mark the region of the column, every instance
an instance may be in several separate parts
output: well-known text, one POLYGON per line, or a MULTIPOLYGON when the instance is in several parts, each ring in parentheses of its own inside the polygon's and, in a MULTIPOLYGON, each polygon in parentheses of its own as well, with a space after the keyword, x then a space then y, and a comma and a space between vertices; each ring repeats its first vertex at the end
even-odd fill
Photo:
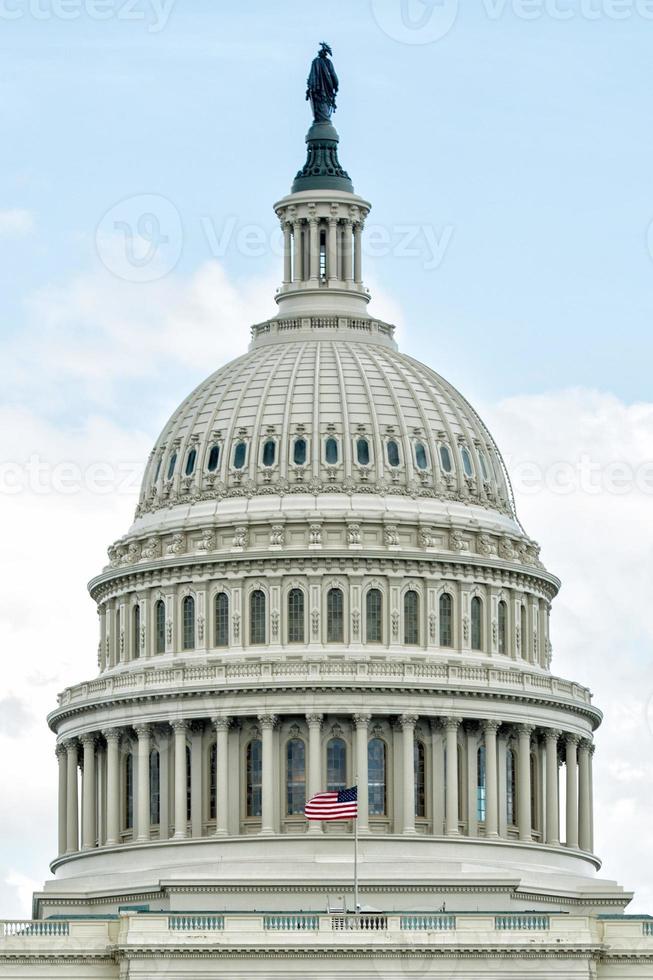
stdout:
POLYGON ((486 765, 486 799, 485 832, 487 838, 495 838, 499 837, 498 826, 498 783, 497 760, 497 733, 500 723, 493 720, 485 721, 483 728, 484 734, 486 765))
POLYGON ((203 795, 202 760, 203 726, 199 723, 195 723, 192 728, 190 738, 191 760, 191 837, 196 838, 202 837, 203 823, 203 795))
POLYGON ((580 742, 578 759, 579 765, 579 841, 580 849, 584 851, 591 851, 592 846, 591 835, 591 796, 590 773, 590 743, 587 739, 580 742))
POLYGON ((362 222, 356 222, 353 229, 354 239, 354 280, 356 284, 362 284, 362 229, 363 227, 362 222))
POLYGON ((566 847, 578 848, 579 844, 578 797, 578 778, 577 759, 579 738, 575 735, 567 735, 566 740, 566 836, 566 847))
POLYGON ((170 828, 170 738, 168 733, 164 731, 159 736, 160 790, 160 813, 159 838, 165 840, 169 838, 170 828))
POLYGON ((595 750, 595 745, 592 743, 590 747, 589 762, 590 803, 590 849, 593 854, 594 851, 594 803, 593 780, 593 758, 595 750))
POLYGON ((432 769, 431 774, 433 824, 433 835, 438 836, 443 835, 445 816, 444 811, 445 785, 443 723, 440 719, 433 719, 431 726, 432 769))
POLYGON ((274 714, 258 716, 262 734, 262 819, 261 834, 270 835, 274 833, 274 775, 275 771, 274 758, 274 729, 277 719, 274 714))
POLYGON ((328 222, 327 245, 328 276, 329 282, 334 283, 338 278, 338 243, 337 239, 338 231, 338 222, 336 217, 330 217, 328 222))
POLYGON ((461 719, 447 718, 446 725, 446 836, 458 836, 459 832, 458 819, 458 795, 459 791, 458 782, 458 731, 461 719))
MULTIPOLYGON (((309 799, 326 788, 322 784, 321 745, 321 730, 323 714, 307 714, 306 718, 309 729, 309 737, 307 799, 309 799)), ((321 821, 309 821, 309 833, 320 835, 323 831, 323 825, 321 821)))
POLYGON ((290 222, 283 222, 284 244, 284 274, 283 281, 284 285, 290 284, 292 277, 292 241, 291 226, 290 222))
POLYGON ((343 223, 343 231, 342 278, 346 283, 351 284, 352 280, 352 223, 351 219, 346 219, 343 223))
POLYGON ((353 716, 356 729, 356 779, 358 790, 358 831, 365 833, 369 831, 368 781, 368 728, 371 716, 367 714, 357 714, 353 716))
POLYGON ((550 729, 545 732, 546 754, 546 844, 558 846, 560 842, 559 811, 559 780, 558 757, 558 742, 561 732, 550 729))
POLYGON ((400 719, 402 728, 403 768, 403 804, 404 808, 403 833, 411 835, 416 833, 415 820, 415 803, 414 746, 414 735, 417 716, 402 715, 400 719))
POLYGON ((107 846, 117 845, 120 840, 120 798, 119 775, 119 750, 121 734, 120 729, 111 729, 103 732, 107 745, 107 846))
POLYGON ((89 849, 96 847, 97 833, 96 778, 95 734, 87 733, 80 738, 83 748, 82 804, 82 848, 89 849))
POLYGON ((309 277, 312 285, 317 285, 319 273, 319 246, 318 221, 316 217, 312 216, 309 219, 309 277))
POLYGON ((67 752, 65 746, 61 743, 56 746, 56 753, 58 765, 58 853, 60 857, 67 851, 67 752))
POLYGON ((137 841, 149 841, 150 837, 150 768, 151 730, 149 725, 133 726, 139 741, 137 753, 138 761, 136 823, 137 841))
POLYGON ((78 778, 78 743, 74 738, 66 742, 67 762, 67 840, 66 847, 67 853, 76 852, 79 848, 78 778))
POLYGON ((530 759, 532 726, 522 725, 517 728, 518 736, 518 813, 519 839, 523 841, 530 841, 532 837, 531 790, 531 772, 530 759))
POLYGON ((174 733, 174 832, 173 839, 185 839, 187 835, 187 757, 186 753, 187 735, 187 722, 180 720, 176 720, 171 723, 174 733))
POLYGON ((231 718, 219 716, 212 720, 216 730, 216 825, 215 836, 228 836, 228 754, 229 730, 231 722, 231 718))
POLYGON ((304 277, 304 260, 302 242, 302 222, 298 220, 293 223, 294 253, 294 262, 293 277, 295 282, 303 281, 304 277))

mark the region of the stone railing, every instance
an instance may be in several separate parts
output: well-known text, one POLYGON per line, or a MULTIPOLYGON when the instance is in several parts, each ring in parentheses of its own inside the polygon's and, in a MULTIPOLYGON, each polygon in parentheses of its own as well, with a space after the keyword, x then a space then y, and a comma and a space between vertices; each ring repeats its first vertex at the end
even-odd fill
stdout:
POLYGON ((649 920, 642 923, 642 932, 644 936, 653 937, 653 920, 649 920))
POLYGON ((451 930, 456 928, 456 917, 453 915, 437 914, 412 914, 400 916, 400 928, 411 931, 438 931, 451 930))
POLYGON ((383 337, 392 338, 396 329, 393 325, 370 318, 341 316, 318 316, 277 318, 251 326, 251 334, 254 339, 263 338, 302 331, 318 335, 322 331, 326 330, 343 332, 348 331, 354 331, 372 336, 376 334, 383 337))
POLYGON ((173 931, 192 932, 190 931, 199 932, 214 931, 224 929, 224 915, 198 914, 189 914, 187 915, 172 915, 168 917, 168 928, 173 931))
POLYGON ((388 926, 388 916, 378 913, 369 914, 367 913, 354 914, 331 915, 331 928, 335 931, 370 931, 387 930, 388 926))
POLYGON ((0 922, 0 937, 58 936, 70 936, 70 922, 61 920, 11 920, 0 922))
POLYGON ((535 914, 512 914, 514 915, 497 916, 495 919, 495 928, 499 930, 534 930, 541 931, 550 929, 550 920, 548 916, 535 914))
POLYGON ((319 927, 319 918, 318 914, 287 913, 264 915, 263 924, 264 929, 269 930, 283 931, 310 930, 316 931, 319 927))

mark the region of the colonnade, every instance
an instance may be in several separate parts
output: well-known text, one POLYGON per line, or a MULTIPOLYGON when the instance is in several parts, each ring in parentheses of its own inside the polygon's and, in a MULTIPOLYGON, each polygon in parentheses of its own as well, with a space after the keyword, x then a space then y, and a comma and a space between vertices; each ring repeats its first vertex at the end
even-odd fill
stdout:
POLYGON ((312 284, 316 286, 322 281, 362 285, 362 221, 332 216, 323 219, 313 215, 307 218, 297 218, 283 223, 284 239, 284 285, 288 286, 291 282, 312 284))

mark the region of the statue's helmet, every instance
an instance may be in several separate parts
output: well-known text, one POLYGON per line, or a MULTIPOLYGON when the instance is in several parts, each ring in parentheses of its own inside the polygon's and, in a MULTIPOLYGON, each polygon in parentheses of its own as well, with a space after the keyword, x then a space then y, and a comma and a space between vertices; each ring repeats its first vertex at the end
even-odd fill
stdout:
POLYGON ((321 42, 321 49, 320 54, 327 54, 331 57, 333 53, 328 43, 324 42, 321 42))

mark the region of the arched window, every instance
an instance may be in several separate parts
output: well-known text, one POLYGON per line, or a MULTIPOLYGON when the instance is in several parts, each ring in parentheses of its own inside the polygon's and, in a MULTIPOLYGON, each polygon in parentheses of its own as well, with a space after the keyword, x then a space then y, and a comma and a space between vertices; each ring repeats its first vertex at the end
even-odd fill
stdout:
POLYGON ((130 752, 125 758, 124 781, 125 821, 125 829, 129 830, 133 829, 134 823, 134 767, 133 754, 130 752))
POLYGON ((384 816, 386 812, 386 744, 381 738, 373 738, 368 743, 368 804, 370 816, 384 816))
POLYGON ((307 441, 303 438, 299 438, 295 440, 293 450, 293 462, 297 465, 305 465, 307 457, 307 441))
POLYGON ((195 599, 191 596, 185 596, 183 602, 183 648, 186 650, 194 649, 195 645, 195 599))
POLYGON ((217 746, 215 742, 211 746, 209 754, 209 819, 214 820, 217 815, 217 746))
POLYGON ((229 600, 228 595, 224 592, 218 592, 215 597, 215 647, 225 647, 229 645, 229 600))
POLYGON ((246 753, 246 811, 248 817, 260 817, 262 812, 262 743, 260 739, 254 739, 248 743, 246 753))
POLYGON ((453 602, 452 597, 449 593, 444 593, 440 596, 439 605, 439 630, 440 646, 447 647, 453 646, 453 602))
POLYGON ((233 467, 236 469, 243 469, 246 463, 247 449, 247 444, 241 440, 235 445, 233 460, 233 467))
POLYGON ((415 445, 415 458, 418 469, 425 470, 428 468, 428 459, 426 447, 422 442, 417 442, 415 445))
POLYGON ((165 652, 166 638, 165 610, 165 602, 160 598, 155 605, 155 618, 156 654, 162 654, 165 652))
POLYGON ((522 604, 520 611, 520 623, 521 645, 521 655, 524 660, 529 660, 530 648, 527 621, 527 613, 526 606, 522 604))
POLYGON ((499 654, 505 654, 507 651, 507 605, 505 601, 501 600, 498 605, 498 650, 499 654))
POLYGON ((419 645, 419 595, 413 590, 408 590, 404 596, 404 643, 407 645, 419 645))
POLYGON ((480 464, 483 481, 485 482, 489 481, 489 473, 486 458, 484 453, 479 450, 478 452, 478 456, 480 464))
POLYGON ((266 597, 263 591, 256 590, 251 593, 250 600, 250 643, 254 645, 259 644, 265 644, 266 640, 266 597))
POLYGON ((382 592, 378 589, 374 588, 367 591, 366 598, 366 643, 381 643, 383 639, 382 608, 382 592))
POLYGON ((305 617, 304 610, 305 604, 303 590, 296 588, 290 590, 288 597, 288 643, 304 643, 305 639, 305 617))
POLYGON ((331 588, 327 594, 327 642, 332 643, 340 643, 344 642, 344 598, 342 590, 338 588, 331 588))
POLYGON ((306 800, 306 777, 305 754, 305 744, 302 739, 294 738, 287 742, 287 791, 286 795, 288 815, 303 814, 306 800))
POLYGON ((345 789, 347 785, 346 752, 347 754, 346 743, 342 738, 334 737, 327 742, 327 792, 338 792, 345 789))
POLYGON ((276 456, 276 441, 269 439, 264 443, 262 457, 263 466, 267 467, 271 467, 274 465, 276 456))
POLYGON ((197 452, 195 448, 192 448, 188 453, 186 461, 185 472, 185 476, 191 476, 193 473, 195 468, 197 456, 197 452))
POLYGON ((133 608, 132 617, 133 617, 132 628, 132 650, 133 658, 136 659, 140 657, 140 643, 141 625, 140 604, 136 604, 133 608))
POLYGON ((158 750, 155 749, 150 752, 149 765, 150 807, 150 824, 155 826, 160 823, 160 756, 158 750))
POLYGON ((338 446, 338 442, 334 437, 329 437, 325 443, 325 460, 328 465, 337 465, 339 456, 338 446))
POLYGON ((424 743, 417 738, 414 743, 414 771, 415 793, 415 817, 426 817, 426 783, 425 748, 424 743))
POLYGON ((176 466, 177 454, 173 453, 170 458, 168 466, 167 475, 167 479, 171 480, 174 474, 175 466, 176 466))
POLYGON ((359 438, 356 443, 357 461, 360 465, 369 465, 370 461, 369 443, 367 439, 363 438, 359 438))
POLYGON ((394 440, 389 440, 386 447, 388 463, 391 467, 395 468, 400 465, 400 457, 398 443, 394 440))
POLYGON ((483 605, 482 601, 478 596, 473 596, 471 604, 471 649, 479 652, 482 648, 483 639, 482 622, 483 605))
POLYGON ((516 813, 515 809, 516 801, 516 772, 515 755, 513 750, 509 748, 506 754, 506 813, 507 823, 511 826, 515 824, 515 819, 516 813))
POLYGON ((477 752, 477 821, 485 821, 486 817, 486 751, 484 746, 480 746, 477 752))
POLYGON ((207 468, 209 472, 215 472, 218 467, 220 459, 220 449, 219 445, 212 445, 209 455, 207 468))
POLYGON ((461 447, 461 456, 463 464, 463 469, 465 474, 468 478, 472 478, 474 474, 473 469, 471 458, 469 451, 466 447, 461 447))
POLYGON ((441 466, 444 473, 449 474, 453 471, 450 449, 445 445, 441 445, 439 450, 441 466))
POLYGON ((187 744, 186 749, 186 817, 187 821, 191 821, 192 811, 192 757, 190 748, 187 744))

